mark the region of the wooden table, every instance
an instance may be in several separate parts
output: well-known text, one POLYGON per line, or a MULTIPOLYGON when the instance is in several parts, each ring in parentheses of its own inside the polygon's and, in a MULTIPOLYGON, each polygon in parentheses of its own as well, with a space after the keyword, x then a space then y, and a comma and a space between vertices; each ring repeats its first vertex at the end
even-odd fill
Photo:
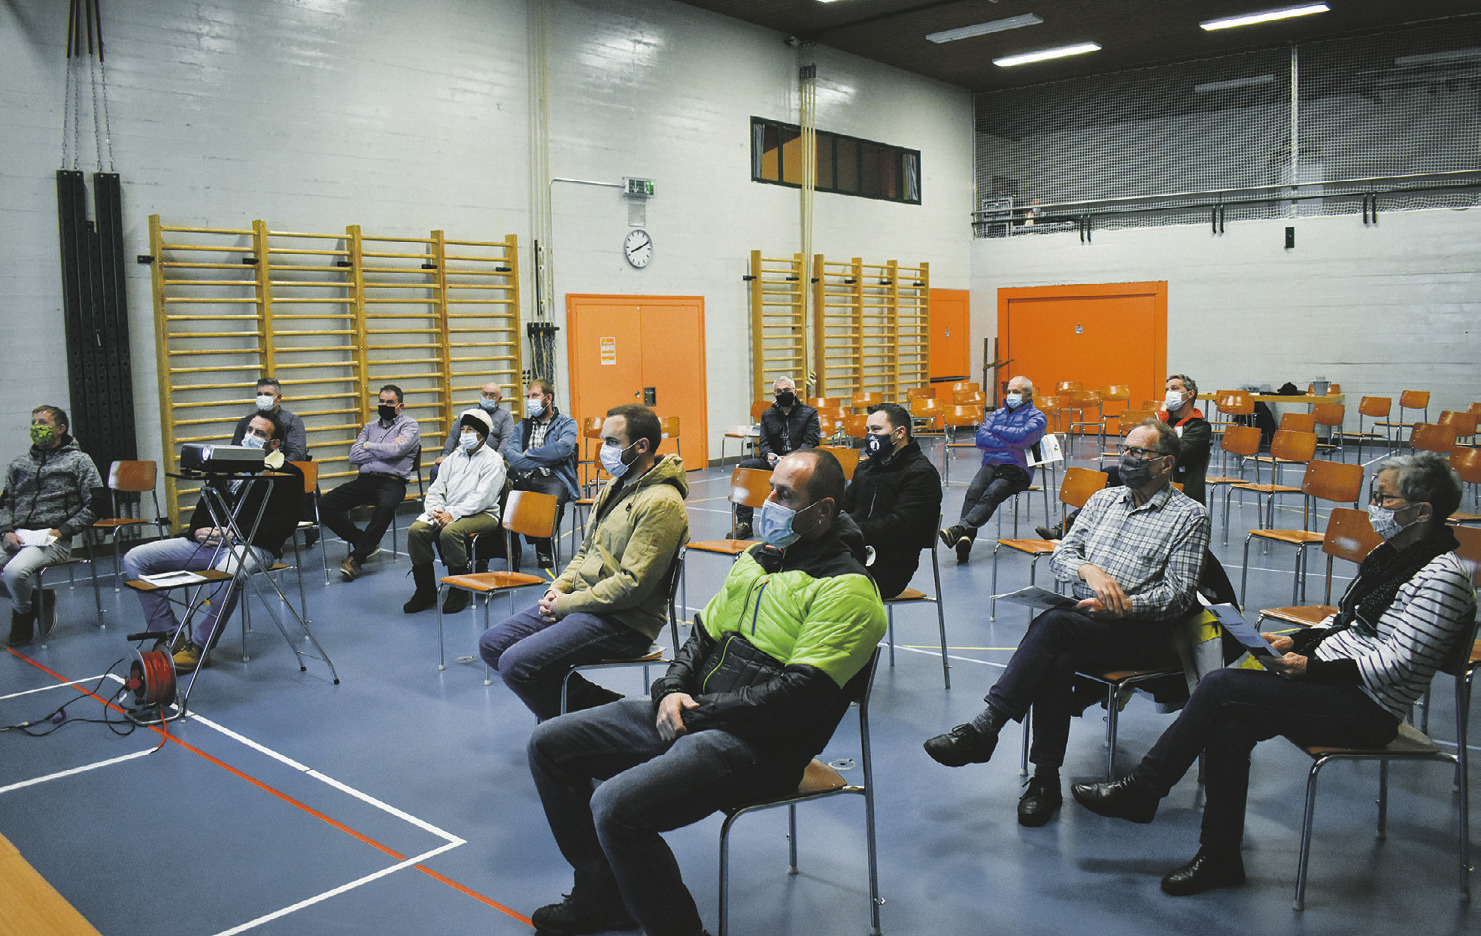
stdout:
MULTIPOLYGON (((1332 403, 1341 404, 1345 403, 1345 394, 1332 394, 1321 396, 1306 394, 1291 395, 1250 393, 1253 401, 1271 403, 1313 404, 1320 403, 1332 403)), ((1216 402, 1218 394, 1212 393, 1203 393, 1198 395, 1197 399, 1203 401, 1216 402)))

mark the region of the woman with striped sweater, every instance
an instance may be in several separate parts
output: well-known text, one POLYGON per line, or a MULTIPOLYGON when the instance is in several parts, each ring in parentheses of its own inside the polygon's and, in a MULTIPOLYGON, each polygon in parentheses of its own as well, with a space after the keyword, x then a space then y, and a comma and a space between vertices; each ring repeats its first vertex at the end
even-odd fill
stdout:
POLYGON ((1074 785, 1074 798, 1099 815, 1150 823, 1160 802, 1202 753, 1206 754, 1206 799, 1198 855, 1163 878, 1162 889, 1175 897, 1244 883, 1241 852, 1250 752, 1257 742, 1281 735, 1301 745, 1381 747, 1391 741, 1454 642, 1466 637, 1477 612, 1471 574, 1455 553, 1458 543, 1444 522, 1461 502, 1461 483, 1446 459, 1434 452, 1390 458, 1381 465, 1371 487, 1369 514, 1374 530, 1385 540, 1367 556, 1334 615, 1321 626, 1292 636, 1264 635, 1279 656, 1265 659, 1266 670, 1226 669, 1205 676, 1176 720, 1128 777, 1110 782, 1074 785))

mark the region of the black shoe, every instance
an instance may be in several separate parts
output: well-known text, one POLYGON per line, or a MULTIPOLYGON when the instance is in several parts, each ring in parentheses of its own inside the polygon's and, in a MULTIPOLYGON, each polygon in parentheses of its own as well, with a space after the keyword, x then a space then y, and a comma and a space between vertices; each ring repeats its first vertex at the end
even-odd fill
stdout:
POLYGON ((537 546, 536 550, 537 566, 543 570, 553 570, 555 567, 555 561, 552 549, 548 546, 542 548, 537 546))
POLYGON ((1062 539, 1062 533, 1058 527, 1053 528, 1040 525, 1036 525, 1035 531, 1041 539, 1050 540, 1062 539))
POLYGON ((1039 827, 1045 825, 1061 807, 1062 801, 1058 776, 1046 777, 1037 774, 1029 779, 1025 791, 1018 802, 1017 813, 1019 824, 1028 827, 1039 827))
POLYGON ((318 528, 314 527, 306 530, 304 534, 304 549, 310 549, 317 543, 320 538, 320 532, 318 528))
POLYGON ((1072 785, 1072 794, 1078 802, 1093 812, 1106 817, 1123 819, 1144 824, 1153 821, 1161 798, 1140 784, 1133 777, 1129 776, 1115 781, 1072 785))
POLYGON ((538 933, 554 934, 558 936, 576 936, 613 930, 633 930, 639 927, 620 903, 591 905, 574 901, 570 895, 564 895, 565 899, 561 903, 543 906, 531 913, 531 921, 538 933))
POLYGON ((449 588, 443 600, 442 613, 447 614, 456 614, 466 609, 471 599, 471 593, 465 589, 457 588, 449 588))
POLYGON ((747 522, 738 522, 736 525, 729 538, 740 540, 750 540, 753 536, 753 531, 752 524, 747 522))
POLYGON ((6 646, 13 647, 26 646, 32 642, 34 635, 35 610, 24 613, 12 610, 11 627, 6 646))
POLYGON ((990 759, 997 742, 997 733, 985 737, 970 722, 956 726, 948 733, 933 737, 924 742, 923 747, 932 759, 945 766, 956 767, 971 763, 985 763, 990 759))
POLYGON ((1246 878, 1241 856, 1237 852, 1230 856, 1217 856, 1200 849, 1196 856, 1187 864, 1168 874, 1161 882, 1162 891, 1173 896, 1186 896, 1217 888, 1234 887, 1244 885, 1246 878))
POLYGON ((418 613, 436 607, 437 601, 437 591, 425 592, 419 589, 403 604, 403 612, 407 614, 418 613))
POLYGON ((963 565, 969 562, 973 541, 972 537, 965 535, 960 536, 955 545, 956 561, 958 565, 963 565))
POLYGON ((951 548, 956 547, 963 534, 963 529, 958 524, 953 526, 939 530, 937 535, 946 547, 951 548))
POLYGON ((51 589, 39 589, 34 594, 33 608, 39 630, 39 639, 45 641, 54 629, 57 622, 57 599, 55 591, 51 589))

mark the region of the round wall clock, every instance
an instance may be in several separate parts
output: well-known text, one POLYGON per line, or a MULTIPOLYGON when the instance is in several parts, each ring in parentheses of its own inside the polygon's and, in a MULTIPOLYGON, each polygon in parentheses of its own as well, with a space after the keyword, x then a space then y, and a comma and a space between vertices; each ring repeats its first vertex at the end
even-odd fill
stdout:
POLYGON ((652 260, 654 247, 652 238, 647 232, 641 229, 634 229, 627 234, 623 242, 623 252, 629 264, 636 268, 645 268, 652 260))

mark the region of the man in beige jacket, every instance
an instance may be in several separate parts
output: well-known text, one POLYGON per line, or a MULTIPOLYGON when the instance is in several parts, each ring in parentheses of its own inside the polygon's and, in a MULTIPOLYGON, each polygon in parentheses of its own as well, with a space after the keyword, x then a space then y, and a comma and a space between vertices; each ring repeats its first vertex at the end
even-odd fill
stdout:
MULTIPOLYGON (((666 597, 663 586, 679 548, 688 540, 688 522, 684 502, 688 489, 683 463, 677 455, 657 456, 662 435, 658 417, 647 407, 630 404, 609 409, 602 430, 601 463, 611 479, 598 494, 579 551, 536 604, 488 630, 479 641, 481 656, 542 722, 560 713, 560 683, 571 666, 608 659, 640 656, 646 653, 666 622, 666 597)), ((568 685, 568 709, 574 710, 593 707, 621 697, 576 675, 568 685)))

